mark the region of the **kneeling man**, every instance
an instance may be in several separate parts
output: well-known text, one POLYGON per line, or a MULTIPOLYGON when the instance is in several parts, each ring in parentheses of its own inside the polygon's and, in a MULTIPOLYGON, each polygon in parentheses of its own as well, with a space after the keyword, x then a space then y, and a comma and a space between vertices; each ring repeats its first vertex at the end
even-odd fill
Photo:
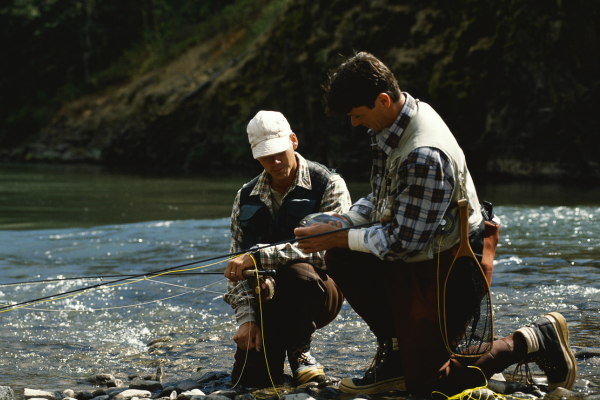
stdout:
MULTIPOLYGON (((305 254, 295 245, 283 244, 261 249, 229 261, 224 275, 230 280, 224 300, 233 307, 239 328, 233 338, 237 345, 231 381, 254 387, 268 386, 281 380, 286 354, 296 384, 325 379, 323 368, 309 352, 313 332, 331 322, 338 314, 344 299, 335 282, 325 273, 324 252, 305 254), (249 283, 242 277, 242 271, 255 268, 255 262, 259 269, 277 269, 276 290, 273 298, 259 305, 253 296, 249 283), (261 333, 261 310, 264 337, 261 333)), ((282 113, 271 111, 260 111, 248 124, 247 131, 254 158, 260 162, 265 171, 238 190, 231 217, 231 253, 239 252, 255 245, 276 243, 294 238, 294 229, 305 216, 319 212, 347 212, 351 204, 350 196, 344 181, 339 175, 320 164, 306 160, 295 151, 299 141, 282 113)))

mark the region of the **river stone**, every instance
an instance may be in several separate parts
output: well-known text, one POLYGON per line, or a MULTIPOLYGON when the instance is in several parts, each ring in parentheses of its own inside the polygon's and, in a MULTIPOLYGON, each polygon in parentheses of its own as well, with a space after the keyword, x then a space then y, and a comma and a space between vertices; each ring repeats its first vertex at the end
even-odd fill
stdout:
POLYGON ((503 373, 496 373, 492 375, 491 379, 499 381, 506 381, 506 379, 503 373))
POLYGON ((598 348, 585 348, 580 350, 575 353, 575 358, 579 359, 583 359, 596 357, 600 357, 600 349, 598 348))
POLYGON ((144 398, 150 398, 152 393, 146 390, 128 389, 122 392, 121 392, 115 396, 115 400, 129 400, 133 398, 133 397, 144 398))
POLYGON ((109 381, 106 384, 107 388, 118 388, 123 386, 123 384, 122 380, 118 379, 113 379, 115 380, 109 381))
POLYGON ((7 386, 0 386, 0 400, 15 400, 14 392, 12 388, 7 386))
POLYGON ((170 398, 174 391, 175 395, 175 399, 177 397, 178 393, 176 390, 176 388, 171 384, 170 386, 164 387, 162 391, 158 394, 153 396, 153 398, 164 398, 168 397, 170 398))
POLYGON ((152 392, 162 391, 163 387, 161 383, 157 381, 152 380, 148 380, 137 378, 128 384, 130 389, 135 389, 146 390, 152 392))
POLYGON ((527 394, 522 392, 516 392, 511 395, 511 396, 516 399, 531 400, 535 400, 539 397, 535 395, 534 394, 528 393, 527 394))
POLYGON ((182 381, 175 384, 176 388, 179 393, 195 389, 198 389, 202 387, 199 383, 192 379, 187 379, 189 380, 182 381))
POLYGON ((321 389, 316 393, 317 397, 327 399, 334 399, 339 396, 339 391, 331 387, 321 389))
POLYGON ((168 336, 166 336, 162 337, 156 338, 150 341, 147 345, 149 347, 157 343, 162 342, 171 342, 172 340, 172 338, 168 336))
POLYGON ((201 389, 195 388, 194 389, 182 392, 177 396, 177 400, 188 400, 192 398, 194 396, 205 396, 205 393, 200 390, 201 389))
POLYGON ((33 399, 35 398, 51 400, 58 400, 62 399, 62 396, 58 397, 57 398, 56 394, 48 391, 36 390, 34 389, 24 388, 24 398, 27 399, 33 399))
POLYGON ((85 378, 86 381, 95 384, 103 385, 110 381, 114 381, 115 377, 111 374, 96 374, 85 378))
POLYGON ((216 391, 210 394, 209 397, 215 395, 223 396, 228 398, 231 400, 235 400, 235 398, 238 394, 235 390, 229 389, 226 389, 222 390, 216 391))
POLYGON ((487 388, 497 393, 502 394, 510 394, 514 393, 518 391, 526 391, 528 388, 528 386, 520 382, 498 381, 499 380, 490 379, 487 383, 487 388))
POLYGON ((85 390, 76 393, 75 398, 78 400, 90 400, 95 397, 94 396, 94 395, 91 391, 85 390))
POLYGON ((550 393, 545 396, 544 399, 553 400, 565 399, 570 400, 588 398, 585 394, 580 393, 571 391, 562 387, 558 387, 550 393))
POLYGON ((71 389, 66 389, 62 391, 63 398, 75 398, 75 392, 71 389))
POLYGON ((109 395, 110 398, 113 398, 117 396, 118 394, 123 392, 129 388, 125 387, 120 387, 118 388, 110 388, 106 389, 106 393, 105 394, 109 395))
POLYGON ((298 393, 296 394, 289 394, 283 395, 279 398, 281 399, 286 400, 315 400, 315 398, 310 395, 306 393, 298 393))
POLYGON ((142 379, 147 380, 151 380, 161 382, 166 376, 163 367, 158 367, 156 371, 156 373, 143 376, 139 377, 142 379))
POLYGON ((209 372, 202 375, 198 378, 197 377, 196 382, 202 384, 202 383, 206 383, 211 381, 216 380, 229 376, 229 374, 222 372, 209 372))
POLYGON ((192 396, 190 400, 230 400, 230 398, 229 397, 217 394, 211 394, 207 396, 192 396))

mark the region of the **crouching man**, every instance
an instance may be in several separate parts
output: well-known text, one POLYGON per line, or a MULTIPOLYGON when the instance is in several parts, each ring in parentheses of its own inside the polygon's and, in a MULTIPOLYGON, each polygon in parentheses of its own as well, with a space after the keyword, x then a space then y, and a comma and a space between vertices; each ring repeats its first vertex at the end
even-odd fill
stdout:
MULTIPOLYGON (((325 379, 323 368, 310 353, 312 334, 332 321, 340 311, 344 298, 334 281, 325 272, 324 251, 307 255, 292 244, 273 245, 228 261, 225 276, 229 279, 228 292, 223 299, 234 308, 239 327, 233 338, 237 345, 231 381, 254 387, 268 386, 281 380, 286 354, 296 384, 325 379), (252 293, 249 282, 241 275, 244 270, 254 269, 255 265, 260 269, 277 269, 275 294, 272 299, 258 304, 252 293)), ((332 212, 343 213, 349 210, 351 200, 345 182, 340 176, 320 164, 306 160, 295 151, 299 141, 284 116, 280 112, 260 111, 248 124, 247 131, 254 158, 260 162, 265 171, 238 190, 231 217, 231 253, 239 252, 255 245, 276 243, 294 238, 294 229, 305 216, 318 212, 332 212)))

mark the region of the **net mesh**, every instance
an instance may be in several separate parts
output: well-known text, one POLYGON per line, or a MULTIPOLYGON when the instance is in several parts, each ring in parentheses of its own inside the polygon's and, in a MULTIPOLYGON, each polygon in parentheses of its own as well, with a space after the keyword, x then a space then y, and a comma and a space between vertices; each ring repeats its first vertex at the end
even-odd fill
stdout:
POLYGON ((468 357, 478 357, 490 351, 493 343, 493 313, 488 283, 478 262, 475 258, 466 256, 456 258, 448 273, 444 288, 443 306, 444 314, 444 331, 449 351, 457 356, 468 357))

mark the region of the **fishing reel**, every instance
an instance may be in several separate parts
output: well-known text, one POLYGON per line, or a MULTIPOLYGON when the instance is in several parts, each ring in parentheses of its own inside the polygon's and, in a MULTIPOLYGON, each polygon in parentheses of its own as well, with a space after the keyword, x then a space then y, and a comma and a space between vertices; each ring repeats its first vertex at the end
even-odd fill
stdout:
POLYGON ((275 281, 273 277, 275 276, 276 272, 275 270, 262 270, 258 271, 254 270, 243 270, 242 275, 249 281, 254 298, 258 301, 265 302, 273 298, 275 294, 275 281), (258 273, 258 279, 256 278, 258 273))

